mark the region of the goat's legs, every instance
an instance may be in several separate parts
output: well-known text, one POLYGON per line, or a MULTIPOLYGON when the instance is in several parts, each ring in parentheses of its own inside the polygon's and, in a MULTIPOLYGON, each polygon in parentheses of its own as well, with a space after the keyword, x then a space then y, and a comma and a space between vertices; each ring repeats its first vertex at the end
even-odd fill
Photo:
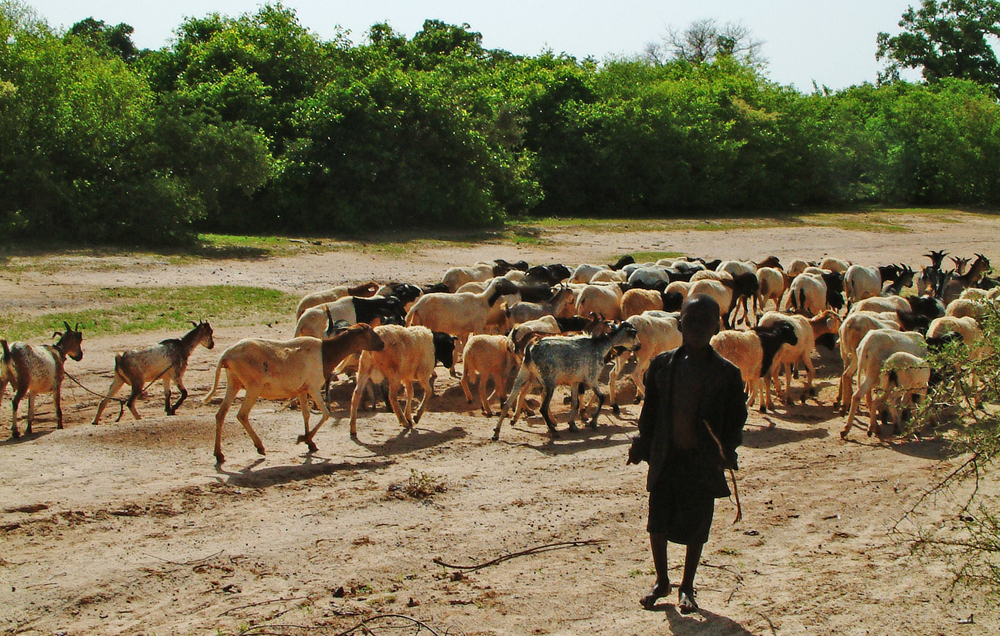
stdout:
MULTIPOLYGON (((544 396, 540 411, 553 439, 557 439, 559 436, 556 430, 555 424, 552 420, 550 410, 550 404, 554 391, 555 387, 547 384, 544 387, 544 396)), ((571 417, 575 416, 576 404, 574 404, 571 417)))
MULTIPOLYGON (((63 414, 61 406, 61 382, 56 382, 53 393, 55 404, 55 408, 57 423, 57 429, 63 429, 63 414)), ((31 399, 29 395, 29 404, 31 403, 31 399)))
POLYGON ((593 390, 594 394, 598 397, 598 402, 597 409, 593 417, 589 424, 590 428, 597 428, 597 421, 599 416, 606 397, 600 390, 598 385, 594 385, 593 390))
POLYGON ((303 409, 304 429, 304 435, 299 437, 297 442, 305 442, 310 452, 316 452, 318 449, 313 441, 313 437, 319 429, 332 415, 328 407, 320 394, 318 388, 313 388, 311 392, 307 391, 303 391, 299 394, 300 405, 306 405, 303 409), (309 408, 308 406, 310 397, 314 401, 321 412, 321 419, 314 428, 310 430, 308 423, 309 419, 309 408))
POLYGON ((389 386, 388 397, 391 407, 401 426, 408 428, 412 427, 410 399, 411 397, 409 390, 406 395, 407 399, 406 413, 404 414, 399 404, 398 398, 400 389, 402 388, 402 383, 398 381, 390 381, 389 386))
MULTIPOLYGON (((111 386, 106 396, 102 400, 99 405, 95 416, 92 422, 93 425, 97 425, 109 401, 121 388, 126 382, 116 373, 113 378, 111 386)), ((131 398, 129 402, 130 409, 134 409, 131 398)), ((133 410, 133 414, 138 420, 139 418, 137 413, 133 410)))
POLYGON ((469 385, 473 372, 469 368, 465 368, 460 381, 460 385, 464 393, 469 404, 473 404, 473 399, 469 385))
POLYGON ((175 379, 177 385, 180 390, 180 397, 176 403, 171 406, 170 403, 170 379, 165 377, 163 380, 167 412, 168 415, 174 415, 181 404, 184 402, 188 395, 186 388, 183 384, 182 378, 178 375, 175 379))
MULTIPOLYGON (((21 433, 19 431, 17 425, 17 412, 21 401, 28 389, 17 388, 12 398, 12 419, 11 434, 14 439, 18 439, 21 433)), ((31 430, 31 421, 29 417, 27 428, 26 427, 25 434, 30 434, 31 430)))
POLYGON ((35 400, 36 396, 35 392, 29 389, 27 393, 28 403, 28 414, 27 418, 28 424, 26 429, 26 433, 31 434, 32 432, 32 427, 35 416, 35 400))

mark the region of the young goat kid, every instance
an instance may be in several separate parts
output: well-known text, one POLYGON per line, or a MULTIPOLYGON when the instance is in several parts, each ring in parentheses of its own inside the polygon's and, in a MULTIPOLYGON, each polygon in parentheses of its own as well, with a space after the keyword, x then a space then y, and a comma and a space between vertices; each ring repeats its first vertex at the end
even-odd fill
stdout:
POLYGON ((7 384, 11 383, 14 389, 11 432, 14 439, 21 437, 17 425, 17 413, 20 402, 26 393, 28 397, 28 422, 25 433, 31 435, 34 416, 34 406, 35 396, 40 393, 53 393, 58 429, 63 429, 61 402, 61 383, 65 375, 64 364, 67 356, 79 362, 82 358, 82 334, 77 323, 76 330, 64 321, 66 331, 53 333, 60 338, 55 344, 38 346, 16 341, 9 346, 6 340, 0 339, 3 352, 0 368, 0 401, 5 393, 7 384))
POLYGON ((112 384, 107 394, 100 403, 92 424, 97 425, 110 399, 127 383, 132 389, 126 404, 136 420, 142 419, 135 406, 136 399, 141 395, 146 384, 154 382, 158 379, 162 379, 164 390, 165 410, 168 415, 173 415, 189 394, 182 381, 192 352, 199 344, 210 350, 214 348, 213 329, 207 321, 192 323, 195 327, 182 337, 164 340, 158 344, 144 349, 129 351, 116 356, 112 384), (176 382, 181 394, 177 402, 171 406, 171 381, 176 382))

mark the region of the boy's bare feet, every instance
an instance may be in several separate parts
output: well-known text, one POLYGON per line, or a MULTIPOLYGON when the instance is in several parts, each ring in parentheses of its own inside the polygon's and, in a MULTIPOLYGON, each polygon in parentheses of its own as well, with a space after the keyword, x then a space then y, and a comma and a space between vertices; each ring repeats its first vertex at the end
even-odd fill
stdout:
POLYGON ((669 581, 662 583, 656 583, 649 594, 640 599, 640 604, 644 609, 649 610, 653 609, 658 599, 669 595, 671 589, 671 585, 669 581))
POLYGON ((678 608, 681 614, 689 614, 699 612, 700 608, 695 601, 695 593, 693 589, 689 590, 679 589, 679 595, 678 608))

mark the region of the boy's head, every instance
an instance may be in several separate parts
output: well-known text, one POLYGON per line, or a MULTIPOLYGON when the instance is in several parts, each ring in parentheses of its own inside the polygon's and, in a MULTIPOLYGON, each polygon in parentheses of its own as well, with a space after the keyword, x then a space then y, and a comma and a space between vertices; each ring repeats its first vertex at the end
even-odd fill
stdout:
POLYGON ((680 321, 681 331, 684 345, 689 349, 702 349, 710 346, 710 339, 720 330, 720 309, 718 303, 710 296, 700 294, 688 298, 682 306, 680 321))

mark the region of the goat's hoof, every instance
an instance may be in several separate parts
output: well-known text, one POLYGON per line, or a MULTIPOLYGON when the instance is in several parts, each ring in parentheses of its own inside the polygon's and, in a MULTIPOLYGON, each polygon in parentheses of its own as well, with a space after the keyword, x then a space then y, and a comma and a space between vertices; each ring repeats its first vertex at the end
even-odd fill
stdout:
POLYGON ((353 440, 358 441, 358 436, 356 432, 351 432, 350 434, 350 438, 353 440))
POLYGON ((844 430, 846 431, 841 431, 840 435, 842 439, 846 439, 848 434, 848 431, 844 430))
POLYGON ((494 415, 495 414, 490 411, 485 411, 484 410, 483 415, 488 418, 492 418, 494 415))
POLYGON ((571 423, 567 429, 571 432, 579 432, 579 428, 575 423, 571 423))
POLYGON ((759 412, 762 414, 768 413, 767 412, 767 407, 763 405, 762 404, 759 408, 759 412))
POLYGON ((491 438, 491 440, 495 442, 498 441, 499 441, 499 434, 497 431, 491 438))
POLYGON ((639 404, 642 402, 643 396, 637 394, 635 398, 633 403, 635 404, 639 404))
POLYGON ((318 448, 316 444, 312 441, 310 439, 307 443, 307 447, 310 452, 317 452, 318 448))
POLYGON ((617 417, 620 416, 620 410, 619 405, 616 404, 612 405, 612 410, 613 414, 617 417))
POLYGON ((225 456, 222 454, 217 454, 219 455, 215 455, 216 460, 216 464, 219 465, 223 464, 225 461, 225 456))
MULTIPOLYGON (((61 430, 64 428, 62 422, 58 423, 56 428, 59 430, 61 430)), ((30 433, 31 432, 30 429, 26 432, 30 433)))
POLYGON ((21 435, 21 434, 19 431, 15 430, 13 431, 12 432, 12 438, 15 439, 19 439, 21 435))
POLYGON ((258 454, 263 456, 266 454, 265 451, 264 447, 260 446, 262 447, 256 447, 258 454))

